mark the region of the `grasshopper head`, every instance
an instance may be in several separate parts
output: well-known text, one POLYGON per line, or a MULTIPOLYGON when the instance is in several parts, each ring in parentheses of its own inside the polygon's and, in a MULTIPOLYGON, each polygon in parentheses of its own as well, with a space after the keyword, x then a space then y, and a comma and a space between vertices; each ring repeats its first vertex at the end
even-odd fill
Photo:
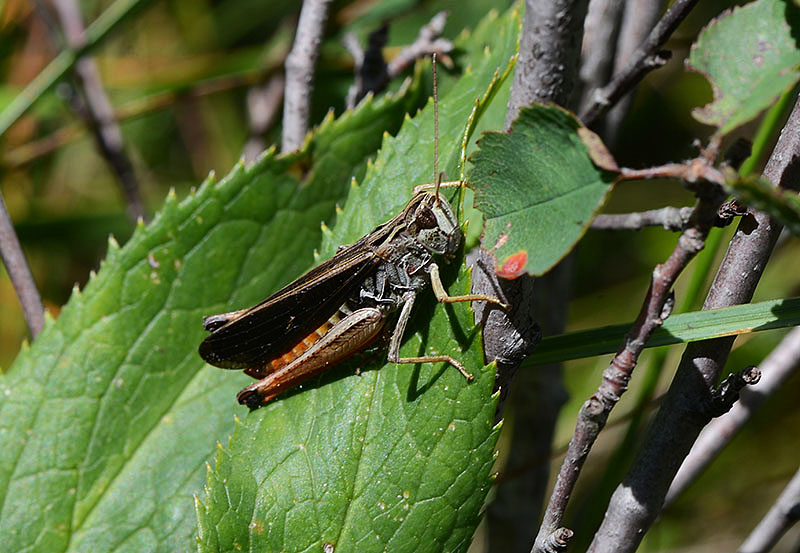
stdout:
POLYGON ((406 225, 409 232, 423 246, 431 253, 451 257, 455 254, 460 244, 461 238, 461 233, 455 213, 447 200, 440 196, 438 202, 434 194, 428 191, 419 193, 411 202, 406 217, 406 225))

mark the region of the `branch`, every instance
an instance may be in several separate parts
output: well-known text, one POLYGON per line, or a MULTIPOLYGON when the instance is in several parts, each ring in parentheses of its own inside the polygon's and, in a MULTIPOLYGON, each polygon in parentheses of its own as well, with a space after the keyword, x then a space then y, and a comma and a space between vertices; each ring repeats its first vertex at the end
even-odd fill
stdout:
POLYGON ((621 23, 622 13, 627 3, 616 0, 593 0, 589 3, 589 7, 585 22, 580 71, 581 99, 579 103, 582 112, 589 101, 591 92, 608 82, 612 73, 614 61, 618 56, 616 52, 617 38, 621 23))
MULTIPOLYGON (((660 513, 670 484, 701 430, 710 420, 709 404, 712 390, 718 379, 734 340, 734 336, 692 343, 687 346, 672 383, 629 472, 613 495, 604 519, 590 547, 591 552, 615 551, 620 553, 633 552, 638 546, 644 534, 660 513)), ((718 271, 702 309, 711 309, 749 302, 766 264, 782 227, 763 213, 757 212, 742 219, 718 271)), ((796 104, 764 171, 764 177, 781 186, 792 180, 800 163, 800 104, 796 104)))
POLYGON ((668 231, 679 231, 685 229, 690 220, 694 208, 688 207, 677 208, 673 207, 664 207, 664 208, 639 212, 623 214, 603 214, 596 216, 591 225, 591 229, 596 230, 640 230, 648 226, 661 226, 668 231))
POLYGON ((748 537, 739 549, 739 553, 764 553, 770 551, 784 533, 800 519, 800 470, 798 470, 770 510, 748 537))
MULTIPOLYGON (((476 311, 476 319, 484 322, 484 349, 487 361, 499 357, 497 383, 501 391, 501 402, 511 391, 510 398, 516 407, 509 470, 531 458, 542 460, 511 486, 502 486, 488 513, 489 529, 492 548, 499 550, 518 550, 529 547, 531 521, 538 519, 549 476, 549 458, 555 422, 566 397, 560 364, 553 364, 516 375, 519 362, 538 342, 539 330, 535 320, 540 320, 545 333, 557 333, 563 329, 572 264, 568 260, 539 281, 534 291, 534 278, 525 275, 513 281, 498 280, 494 271, 495 259, 482 252, 488 271, 474 270, 472 286, 476 294, 501 289, 507 292, 513 311, 490 310, 486 318, 476 311), (518 381, 511 389, 514 377, 518 381)), ((551 102, 566 106, 577 79, 579 50, 588 0, 526 0, 520 52, 515 71, 505 122, 508 129, 522 107, 534 101, 551 102)))
POLYGON ((283 129, 281 152, 285 153, 299 150, 309 129, 310 115, 310 105, 313 86, 314 69, 318 58, 329 7, 332 0, 304 0, 299 19, 294 44, 285 62, 286 78, 286 86, 284 98, 283 129))
MULTIPOLYGON (((659 17, 664 11, 665 0, 630 0, 626 2, 616 49, 617 53, 614 62, 613 75, 621 72, 632 57, 638 46, 642 43, 658 21, 659 17)), ((633 96, 632 92, 628 92, 622 96, 608 112, 602 121, 603 129, 599 131, 605 142, 610 145, 615 144, 622 121, 629 111, 633 96)))
MULTIPOLYGON (((121 131, 114 116, 114 111, 101 83, 98 70, 93 58, 83 54, 77 61, 74 68, 74 74, 85 105, 86 110, 78 110, 85 118, 88 126, 91 130, 101 153, 116 175, 127 200, 129 217, 134 221, 144 216, 139 184, 131 162, 124 150, 124 144, 121 131)), ((78 51, 86 46, 87 38, 79 8, 74 0, 52 0, 69 48, 78 51)))
POLYGON ((273 125, 277 118, 283 98, 285 80, 282 74, 276 74, 264 84, 252 87, 247 92, 247 107, 250 137, 243 150, 243 155, 245 162, 249 163, 253 161, 267 148, 263 136, 273 125))
POLYGON ((385 25, 379 29, 370 33, 366 53, 352 33, 344 37, 345 46, 354 58, 355 82, 348 92, 347 105, 352 108, 369 92, 377 93, 385 89, 391 80, 400 75, 418 59, 436 54, 438 59, 447 67, 451 67, 453 63, 449 55, 453 49, 452 41, 441 37, 448 15, 446 10, 438 13, 425 25, 421 28, 415 41, 402 49, 400 53, 387 64, 384 60, 382 50, 386 43, 389 27, 385 25))
POLYGON ((588 10, 588 0, 526 0, 522 35, 520 41, 519 57, 516 65, 504 127, 509 130, 521 107, 535 102, 551 102, 567 107, 576 83, 584 21, 588 10))
POLYGON ((450 40, 441 38, 447 19, 447 11, 440 11, 426 25, 421 28, 415 41, 402 49, 400 53, 388 63, 387 72, 390 79, 400 75, 418 59, 436 53, 439 60, 446 66, 452 66, 452 61, 449 56, 453 49, 453 45, 450 40))
POLYGON ((626 390, 633 371, 648 339, 670 313, 674 304, 672 288, 679 274, 702 249, 725 194, 718 185, 706 181, 697 187, 698 201, 692 213, 690 226, 682 232, 673 251, 665 262, 654 269, 650 286, 638 316, 620 348, 603 374, 603 381, 596 391, 584 404, 580 411, 575 431, 568 447, 568 451, 556 481, 533 551, 545 553, 553 550, 547 548, 547 541, 553 533, 559 531, 567 505, 583 465, 599 433, 605 425, 611 411, 626 390))
MULTIPOLYGON (((658 209, 624 214, 603 214, 596 216, 591 225, 592 230, 640 230, 648 226, 660 226, 669 231, 681 231, 686 229, 690 223, 693 209, 689 207, 678 208, 674 207, 666 207, 658 209)), ((721 204, 713 223, 714 227, 725 227, 731 224, 734 217, 747 214, 747 208, 739 205, 735 200, 721 204)))
POLYGON ((800 328, 794 328, 764 360, 759 366, 763 375, 759 383, 754 387, 741 390, 740 399, 726 415, 715 419, 703 429, 680 468, 671 484, 665 500, 665 507, 671 504, 706 468, 738 433, 749 420, 757 409, 775 392, 780 389, 786 380, 800 368, 800 328))
POLYGON ((0 254, 21 304, 26 322, 32 337, 35 338, 42 328, 44 321, 44 311, 41 299, 31 272, 1 196, 0 197, 0 254))
POLYGON ((611 82, 601 89, 596 90, 593 94, 591 103, 582 113, 580 118, 587 127, 591 127, 598 119, 602 115, 624 95, 643 79, 646 74, 654 69, 663 66, 669 58, 669 53, 658 51, 699 0, 676 0, 652 30, 645 41, 632 56, 627 66, 615 75, 611 82))
MULTIPOLYGON (((476 320, 484 320, 484 350, 487 361, 499 356, 497 383, 501 390, 501 401, 508 396, 515 406, 515 421, 508 470, 532 458, 543 460, 511 486, 502 486, 488 510, 489 532, 492 550, 521 550, 531 546, 531 521, 538 519, 549 476, 549 458, 555 422, 566 397, 560 364, 539 367, 536 371, 523 371, 515 376, 519 362, 537 343, 540 332, 536 323, 538 319, 545 333, 556 333, 564 328, 572 262, 567 260, 534 284, 534 279, 526 275, 512 281, 499 281, 494 271, 495 261, 490 255, 482 253, 487 271, 475 269, 471 287, 477 294, 503 289, 508 293, 513 310, 509 313, 493 308, 484 319, 476 310, 476 320)), ((522 107, 535 100, 568 106, 571 92, 577 81, 579 53, 588 0, 526 0, 520 50, 504 123, 508 129, 522 107)))

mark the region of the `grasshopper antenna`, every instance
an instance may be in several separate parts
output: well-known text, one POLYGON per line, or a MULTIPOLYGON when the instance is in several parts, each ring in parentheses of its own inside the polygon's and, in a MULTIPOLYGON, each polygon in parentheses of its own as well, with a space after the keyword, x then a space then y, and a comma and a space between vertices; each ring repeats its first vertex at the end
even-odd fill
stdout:
POLYGON ((439 204, 439 190, 441 182, 441 177, 438 166, 438 149, 439 141, 438 118, 438 94, 437 71, 437 55, 434 51, 432 55, 432 68, 433 90, 434 120, 434 161, 433 159, 435 190, 435 200, 437 207, 439 204))

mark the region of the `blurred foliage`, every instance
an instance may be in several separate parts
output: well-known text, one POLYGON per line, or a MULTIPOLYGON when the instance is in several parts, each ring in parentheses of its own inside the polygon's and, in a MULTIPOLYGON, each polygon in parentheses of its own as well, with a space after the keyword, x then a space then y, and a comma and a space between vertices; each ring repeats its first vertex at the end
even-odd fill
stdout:
MULTIPOLYGON (((299 3, 283 0, 266 4, 256 0, 170 0, 151 3, 106 40, 94 53, 108 94, 122 118, 122 131, 141 184, 147 212, 154 214, 172 187, 181 199, 211 171, 224 175, 238 159, 249 132, 244 98, 250 85, 263 82, 277 70, 291 42, 299 3)), ((0 188, 48 308, 56 316, 75 283, 82 287, 105 254, 109 233, 123 244, 133 232, 117 182, 69 105, 73 92, 66 82, 45 96, 6 135, 0 147, 0 188)), ((782 432, 799 424, 796 407, 800 382, 795 376, 696 484, 663 516, 645 538, 641 551, 660 551, 693 545, 704 551, 730 551, 766 509, 797 465, 782 432)), ((674 55, 666 67, 649 75, 638 91, 613 152, 620 164, 637 168, 694 156, 693 139, 705 140, 713 130, 692 120, 691 109, 712 101, 711 88, 701 75, 685 71, 683 61, 701 27, 733 3, 723 0, 701 2, 667 45, 674 55)), ((568 330, 588 328, 634 319, 654 264, 667 258, 676 236, 656 227, 636 233, 589 232, 579 244, 568 330)), ((387 53, 412 40, 421 25, 442 8, 451 10, 445 33, 450 39, 474 25, 491 8, 504 9, 510 2, 477 1, 358 0, 334 2, 318 69, 313 116, 318 124, 330 108, 341 114, 352 77, 352 62, 340 40, 350 30, 362 39, 385 20, 392 22, 387 53)), ((27 0, 8 0, 0 5, 0 106, 10 101, 52 58, 61 40, 50 21, 27 0)), ((571 514, 577 516, 587 503, 604 503, 606 498, 590 496, 622 436, 626 416, 636 401, 636 394, 626 394, 600 438, 574 497, 571 514)), ((655 181, 617 185, 603 210, 621 212, 692 203, 692 195, 675 183, 655 181)), ((609 356, 567 362, 566 378, 571 400, 563 409, 556 436, 556 448, 567 443, 578 407, 596 387, 609 356)), ((800 295, 796 267, 800 246, 792 239, 781 241, 757 290, 755 301, 800 295)), ((0 272, 0 367, 6 369, 14 359, 27 332, 15 296, 4 270, 0 272)), ((773 331, 738 340, 729 362, 731 371, 759 362, 779 340, 783 332, 773 331)), ((649 366, 657 351, 646 351, 629 387, 633 390, 662 365, 649 366)), ((665 391, 682 347, 668 350, 655 394, 665 391)), ((93 20, 112 3, 107 0, 84 0, 81 5, 86 22, 93 20)), ((736 130, 725 142, 754 135, 759 119, 736 130)), ((278 123, 264 136, 269 144, 280 140, 278 123)), ((683 276, 675 289, 680 298, 691 275, 683 276)), ((718 259, 722 252, 707 252, 718 259)))

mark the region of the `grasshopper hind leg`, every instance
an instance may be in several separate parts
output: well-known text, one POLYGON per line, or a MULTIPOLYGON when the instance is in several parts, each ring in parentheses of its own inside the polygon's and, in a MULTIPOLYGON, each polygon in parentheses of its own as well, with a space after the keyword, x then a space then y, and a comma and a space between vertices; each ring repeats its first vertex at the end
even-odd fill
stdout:
POLYGON ((273 372, 257 382, 241 390, 237 396, 237 401, 253 410, 285 391, 368 347, 379 336, 386 319, 383 312, 376 308, 363 308, 354 311, 333 325, 327 333, 309 349, 288 364, 273 372))

